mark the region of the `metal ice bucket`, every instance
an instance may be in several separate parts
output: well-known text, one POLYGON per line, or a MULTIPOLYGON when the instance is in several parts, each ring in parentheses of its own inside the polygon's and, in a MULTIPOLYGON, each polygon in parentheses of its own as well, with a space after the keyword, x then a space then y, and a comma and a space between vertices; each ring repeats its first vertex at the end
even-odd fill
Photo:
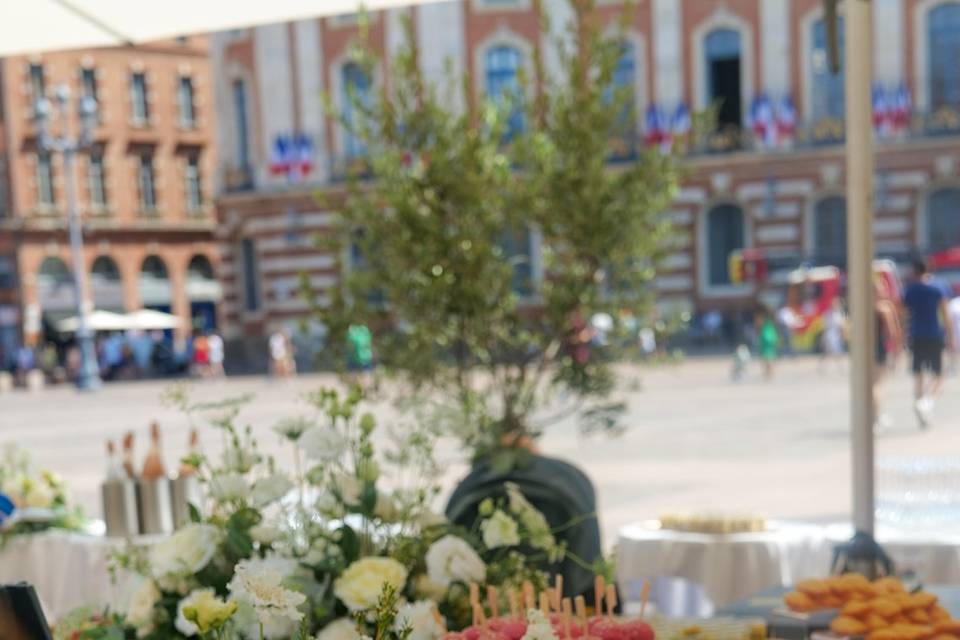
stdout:
POLYGON ((144 534, 168 534, 173 532, 174 528, 170 480, 166 477, 152 479, 146 479, 142 478, 137 481, 137 487, 139 510, 140 532, 144 534))
POLYGON ((189 505, 199 506, 201 498, 199 484, 195 475, 181 476, 170 480, 170 490, 172 501, 173 528, 178 529, 190 522, 189 505))
POLYGON ((106 527, 106 536, 111 537, 128 537, 138 535, 140 531, 136 483, 128 479, 108 480, 101 485, 103 516, 106 527))

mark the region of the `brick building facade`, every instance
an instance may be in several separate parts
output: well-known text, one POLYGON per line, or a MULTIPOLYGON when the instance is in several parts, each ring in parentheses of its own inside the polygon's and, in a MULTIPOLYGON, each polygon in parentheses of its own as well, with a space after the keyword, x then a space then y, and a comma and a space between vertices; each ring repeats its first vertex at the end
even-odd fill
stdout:
MULTIPOLYGON (((21 341, 34 345, 46 337, 57 320, 75 312, 67 231, 65 180, 61 156, 38 153, 34 109, 35 99, 66 83, 72 95, 70 110, 75 113, 77 95, 95 97, 100 111, 92 149, 79 154, 76 165, 78 206, 83 221, 88 289, 83 295, 91 307, 122 312, 147 307, 171 312, 184 320, 181 337, 197 318, 208 326, 215 322, 219 290, 214 274, 219 262, 214 240, 213 178, 217 165, 213 135, 214 110, 213 89, 206 37, 195 37, 133 47, 109 48, 6 58, 0 61, 0 338, 0 351, 7 353, 21 341)), ((50 132, 59 133, 59 123, 54 115, 50 132)), ((73 134, 79 132, 79 122, 73 121, 73 134)))
MULTIPOLYGON (((732 282, 727 264, 731 251, 751 247, 800 260, 843 265, 845 258, 843 127, 843 78, 829 74, 821 0, 647 0, 637 4, 616 78, 631 85, 637 114, 636 140, 652 133, 644 113, 673 114, 719 104, 716 131, 688 148, 684 163, 690 171, 670 211, 678 235, 656 281, 661 304, 701 311, 732 311, 749 306, 754 292, 751 286, 732 282), (756 124, 784 129, 771 141, 756 124), (768 107, 769 119, 753 109, 757 104, 768 107)), ((306 309, 294 286, 298 272, 306 272, 319 292, 337 280, 334 257, 312 248, 307 237, 326 228, 335 212, 321 208, 310 194, 318 189, 337 193, 343 168, 357 151, 340 125, 322 111, 321 93, 343 109, 350 73, 349 45, 359 36, 355 16, 309 20, 217 35, 211 39, 220 119, 221 190, 218 203, 223 251, 224 319, 228 332, 257 334, 301 316, 306 309), (291 187, 268 171, 269 152, 277 134, 303 133, 315 140, 315 168, 306 185, 291 187)), ((960 2, 953 0, 885 0, 874 3, 874 49, 878 120, 875 232, 878 252, 901 259, 913 252, 960 244, 960 64, 960 2)), ((391 53, 403 39, 402 16, 413 19, 419 63, 431 80, 442 81, 445 64, 456 74, 471 73, 477 99, 508 75, 531 67, 532 52, 540 48, 548 74, 557 73, 552 37, 540 38, 532 0, 452 0, 371 15, 371 36, 385 63, 371 83, 387 78, 391 53)), ((553 36, 561 36, 569 13, 565 0, 541 0, 551 17, 553 36)), ((615 0, 598 0, 597 12, 612 23, 623 7, 615 0)))

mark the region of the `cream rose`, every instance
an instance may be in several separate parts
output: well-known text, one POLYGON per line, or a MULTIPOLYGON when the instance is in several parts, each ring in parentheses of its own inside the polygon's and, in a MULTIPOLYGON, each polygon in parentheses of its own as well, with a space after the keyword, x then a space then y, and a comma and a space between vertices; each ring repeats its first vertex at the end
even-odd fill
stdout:
POLYGON ((341 618, 331 622, 322 629, 317 635, 315 640, 360 640, 361 635, 357 630, 357 623, 353 620, 349 618, 341 618))
POLYGON ((434 603, 426 600, 413 603, 408 603, 400 606, 395 620, 394 629, 398 632, 408 626, 411 630, 408 640, 440 640, 446 634, 446 630, 440 625, 434 615, 434 603))
POLYGON ((237 604, 232 601, 224 601, 216 597, 215 591, 210 587, 193 591, 178 603, 175 626, 184 636, 191 637, 200 633, 204 634, 211 629, 221 628, 237 609, 237 604))
POLYGON ((408 570, 397 561, 387 557, 366 557, 352 563, 334 583, 334 594, 352 611, 365 610, 375 606, 385 584, 389 584, 400 590, 405 586, 408 570))
POLYGON ((122 612, 127 623, 137 631, 138 638, 145 636, 154 628, 154 608, 161 597, 161 593, 153 580, 140 576, 136 576, 129 583, 126 590, 129 595, 122 612))
POLYGON ((205 568, 215 553, 221 538, 220 530, 216 526, 194 523, 186 526, 151 548, 149 555, 149 562, 152 574, 158 580, 190 576, 205 568))
POLYGON ((484 544, 490 549, 507 546, 514 546, 519 544, 520 540, 517 522, 511 517, 500 509, 496 509, 490 517, 484 520, 480 525, 484 544))
POLYGON ((473 582, 483 582, 485 578, 486 566, 474 549, 465 540, 453 535, 446 535, 435 542, 426 553, 426 562, 428 574, 432 581, 447 586, 454 582, 460 582, 466 584, 473 582))

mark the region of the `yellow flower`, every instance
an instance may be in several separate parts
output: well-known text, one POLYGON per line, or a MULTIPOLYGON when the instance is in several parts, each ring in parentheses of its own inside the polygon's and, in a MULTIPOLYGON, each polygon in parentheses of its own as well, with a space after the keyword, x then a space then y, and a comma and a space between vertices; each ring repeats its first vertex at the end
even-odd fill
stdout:
POLYGON ((408 571, 402 564, 390 558, 382 557, 366 557, 352 563, 334 583, 334 594, 352 611, 359 611, 368 609, 376 605, 385 584, 389 584, 401 591, 406 582, 408 571))
MULTIPOLYGON (((210 631, 220 629, 233 615, 237 609, 237 603, 233 601, 225 601, 216 597, 213 589, 201 589, 193 592, 181 601, 181 609, 184 619, 196 627, 201 634, 205 634, 210 631)), ((177 628, 182 631, 181 624, 177 628)))

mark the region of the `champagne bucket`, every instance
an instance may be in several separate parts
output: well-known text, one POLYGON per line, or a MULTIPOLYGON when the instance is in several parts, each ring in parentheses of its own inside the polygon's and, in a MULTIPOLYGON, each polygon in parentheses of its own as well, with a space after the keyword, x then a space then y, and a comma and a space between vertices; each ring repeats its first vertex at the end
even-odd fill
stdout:
POLYGON ((169 534, 174 530, 170 483, 167 477, 152 479, 141 478, 137 482, 139 509, 140 533, 145 534, 169 534))
POLYGON ((170 480, 170 490, 172 502, 173 525, 176 530, 190 522, 189 504, 199 506, 201 498, 199 483, 194 475, 182 476, 170 480))
POLYGON ((128 537, 137 535, 140 531, 139 522, 137 492, 135 483, 127 479, 108 480, 101 485, 103 516, 106 527, 106 536, 111 537, 128 537))

